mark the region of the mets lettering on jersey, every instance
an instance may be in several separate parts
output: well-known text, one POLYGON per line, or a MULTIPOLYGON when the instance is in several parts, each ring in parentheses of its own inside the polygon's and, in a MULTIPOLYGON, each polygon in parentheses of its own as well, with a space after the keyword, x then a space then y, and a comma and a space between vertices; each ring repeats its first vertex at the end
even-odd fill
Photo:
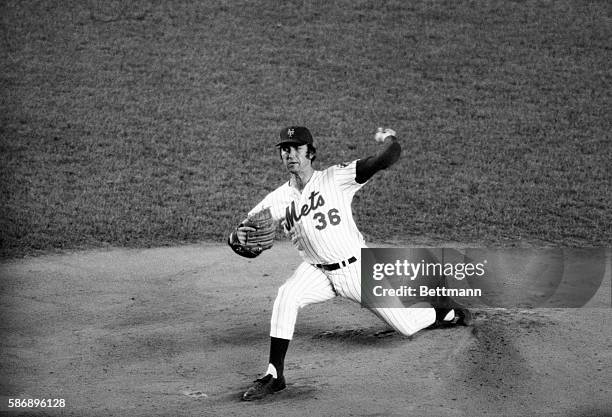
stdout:
POLYGON ((304 204, 301 209, 299 214, 296 213, 296 208, 295 201, 292 201, 290 206, 287 207, 285 211, 285 225, 286 231, 290 232, 295 223, 299 221, 302 216, 306 216, 312 211, 324 205, 325 201, 323 197, 317 192, 313 191, 310 196, 309 200, 309 204, 304 204), (318 197, 315 202, 315 196, 316 198, 318 194, 318 197))
POLYGON ((351 204, 354 193, 363 186, 355 181, 356 171, 356 161, 346 164, 337 165, 321 171, 316 170, 301 193, 287 182, 267 195, 250 213, 254 213, 268 206, 275 221, 280 222, 305 261, 314 264, 334 263, 355 256, 359 256, 360 250, 364 245, 364 240, 353 219, 351 204))

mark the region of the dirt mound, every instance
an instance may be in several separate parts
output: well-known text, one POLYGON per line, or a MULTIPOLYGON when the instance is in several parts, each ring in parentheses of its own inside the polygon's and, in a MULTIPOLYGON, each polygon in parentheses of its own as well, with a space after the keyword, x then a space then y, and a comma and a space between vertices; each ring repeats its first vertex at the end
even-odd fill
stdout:
POLYGON ((240 259, 225 246, 203 245, 147 250, 112 250, 37 257, 3 263, 0 268, 2 296, 2 411, 7 412, 8 398, 62 398, 66 408, 21 409, 15 414, 100 416, 117 415, 147 416, 160 415, 379 415, 402 416, 568 415, 572 416, 603 415, 612 408, 609 389, 612 311, 609 307, 610 271, 600 292, 587 309, 478 310, 472 328, 424 330, 411 338, 400 337, 364 308, 342 299, 307 307, 299 313, 296 336, 290 347, 286 364, 287 390, 261 402, 244 404, 239 399, 243 390, 266 367, 270 311, 277 289, 300 260, 287 244, 281 243, 255 260, 240 259))

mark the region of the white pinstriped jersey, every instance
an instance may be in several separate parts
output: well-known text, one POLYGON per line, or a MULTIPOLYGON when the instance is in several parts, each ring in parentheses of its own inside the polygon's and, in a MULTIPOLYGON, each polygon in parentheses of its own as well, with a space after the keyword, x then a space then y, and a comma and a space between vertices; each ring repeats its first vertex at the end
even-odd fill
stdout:
POLYGON ((360 248, 365 247, 365 242, 354 221, 351 206, 353 195, 365 184, 360 184, 355 181, 356 171, 356 161, 346 164, 335 165, 322 171, 315 170, 312 176, 301 193, 287 182, 269 194, 249 212, 249 216, 269 206, 274 220, 281 223, 285 231, 291 238, 293 244, 306 262, 313 264, 325 264, 336 263, 354 256, 360 258, 360 248))

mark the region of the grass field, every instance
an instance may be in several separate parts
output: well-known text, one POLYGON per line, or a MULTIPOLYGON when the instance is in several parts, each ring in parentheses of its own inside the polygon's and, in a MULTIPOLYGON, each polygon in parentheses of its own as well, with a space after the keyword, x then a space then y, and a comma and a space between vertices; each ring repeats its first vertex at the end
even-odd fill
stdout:
POLYGON ((209 240, 220 241, 254 204, 286 178, 273 145, 282 126, 299 123, 310 127, 317 143, 319 168, 371 154, 378 148, 371 138, 377 125, 389 125, 398 131, 405 148, 399 164, 377 177, 355 197, 354 209, 357 222, 369 240, 409 242, 417 237, 495 245, 528 241, 539 245, 612 246, 611 160, 612 102, 612 12, 608 1, 308 1, 176 1, 3 1, 1 5, 0 106, 1 255, 11 257, 57 249, 114 246, 140 247, 209 240))

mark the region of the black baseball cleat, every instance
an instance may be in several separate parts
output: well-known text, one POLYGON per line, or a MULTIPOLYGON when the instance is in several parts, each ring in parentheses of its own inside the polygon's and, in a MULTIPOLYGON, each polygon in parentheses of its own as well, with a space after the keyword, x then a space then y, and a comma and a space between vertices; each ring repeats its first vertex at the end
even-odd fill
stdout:
POLYGON ((472 321, 472 314, 468 309, 456 307, 457 308, 435 308, 436 312, 436 321, 430 326, 427 328, 433 329, 442 327, 461 326, 467 326, 471 325, 472 321), (450 320, 443 320, 450 311, 454 311, 454 317, 450 320))
POLYGON ((282 390, 286 388, 286 385, 284 376, 280 376, 279 378, 273 378, 272 374, 268 374, 263 377, 256 380, 252 386, 243 394, 242 399, 244 401, 248 401, 257 400, 262 398, 268 395, 273 394, 282 390))
POLYGON ((468 326, 472 324, 472 315, 470 311, 468 309, 464 308, 454 308, 455 316, 451 321, 455 325, 468 326))

